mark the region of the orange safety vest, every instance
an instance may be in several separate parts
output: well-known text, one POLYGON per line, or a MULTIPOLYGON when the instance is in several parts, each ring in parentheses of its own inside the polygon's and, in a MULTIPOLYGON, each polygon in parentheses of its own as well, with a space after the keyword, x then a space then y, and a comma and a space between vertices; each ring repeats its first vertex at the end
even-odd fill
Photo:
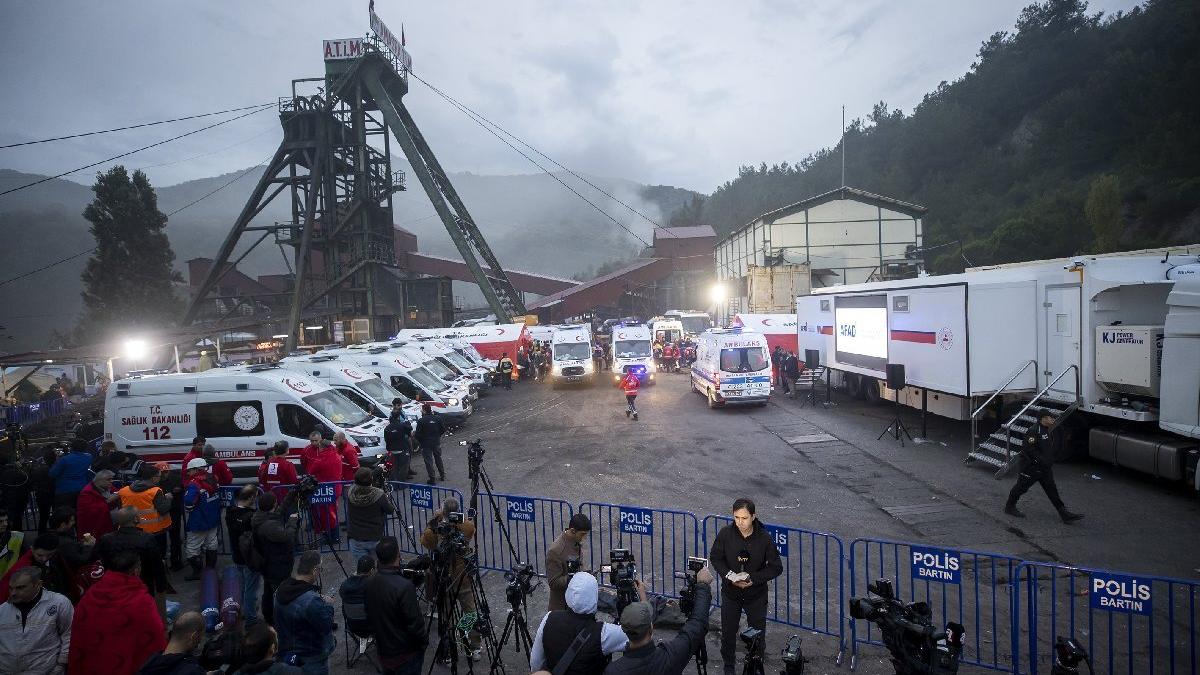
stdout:
POLYGON ((172 520, 169 514, 159 514, 154 505, 155 496, 163 491, 158 487, 138 492, 134 492, 129 485, 118 491, 122 506, 132 506, 136 508, 138 517, 138 527, 148 533, 153 534, 167 529, 171 525, 172 520))

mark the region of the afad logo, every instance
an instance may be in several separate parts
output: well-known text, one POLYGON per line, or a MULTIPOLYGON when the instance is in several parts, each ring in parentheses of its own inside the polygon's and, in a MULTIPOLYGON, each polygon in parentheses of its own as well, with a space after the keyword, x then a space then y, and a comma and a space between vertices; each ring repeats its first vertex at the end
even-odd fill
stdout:
POLYGON ((282 380, 285 385, 301 394, 307 394, 312 392, 311 384, 304 380, 293 380, 290 378, 285 378, 282 380))
POLYGON ((356 371, 347 368, 341 371, 348 377, 355 380, 363 379, 365 377, 356 371))
POLYGON ((937 333, 936 339, 939 346, 944 350, 949 350, 953 347, 954 339, 954 335, 950 328, 946 327, 942 327, 937 333))

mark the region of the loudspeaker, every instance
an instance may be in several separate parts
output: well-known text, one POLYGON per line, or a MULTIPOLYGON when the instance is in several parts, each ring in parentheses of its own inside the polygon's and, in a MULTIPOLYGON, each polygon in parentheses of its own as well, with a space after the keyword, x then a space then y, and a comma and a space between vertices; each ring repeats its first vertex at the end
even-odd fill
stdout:
POLYGON ((905 379, 905 368, 904 364, 898 364, 888 363, 886 367, 887 384, 888 388, 895 390, 901 390, 906 386, 905 379))
POLYGON ((819 359, 820 351, 817 349, 804 349, 805 361, 805 367, 808 369, 814 369, 820 366, 819 359))

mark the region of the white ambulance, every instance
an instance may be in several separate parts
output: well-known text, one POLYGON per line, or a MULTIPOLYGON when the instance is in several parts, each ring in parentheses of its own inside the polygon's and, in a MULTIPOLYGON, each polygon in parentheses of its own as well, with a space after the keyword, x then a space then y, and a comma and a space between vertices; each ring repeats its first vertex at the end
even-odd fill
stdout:
POLYGON ((682 322, 677 319, 671 319, 663 317, 656 317, 649 322, 649 325, 653 340, 660 340, 664 342, 675 342, 684 338, 684 328, 682 322))
POLYGON ((241 483, 255 475, 265 450, 277 441, 287 441, 294 458, 308 443, 308 435, 316 429, 328 437, 341 430, 360 448, 363 458, 373 459, 384 452, 382 434, 386 421, 363 410, 340 392, 317 379, 272 364, 211 369, 200 373, 141 375, 118 380, 108 387, 105 405, 105 439, 115 442, 119 450, 136 454, 143 461, 165 461, 177 467, 190 448, 193 437, 202 436, 216 448, 218 457, 226 460, 241 483))
POLYGON ((432 338, 404 341, 405 346, 417 349, 429 355, 446 367, 469 379, 476 399, 479 393, 490 387, 490 369, 477 365, 458 351, 447 340, 432 338))
POLYGON ((643 324, 618 324, 612 328, 612 357, 611 368, 615 382, 619 383, 624 375, 631 370, 637 374, 642 383, 654 383, 656 376, 656 368, 652 354, 651 331, 643 324))
POLYGON ((593 343, 590 327, 585 325, 569 325, 555 328, 551 336, 551 346, 552 366, 550 374, 552 385, 557 386, 566 382, 581 382, 591 383, 596 376, 592 358, 593 343))
POLYGON ((766 406, 771 390, 771 365, 765 336, 757 332, 735 328, 731 329, 714 329, 702 333, 697 339, 697 357, 691 368, 691 380, 692 390, 705 396, 710 408, 732 404, 752 403, 766 406))
POLYGON ((398 398, 404 400, 403 413, 407 419, 416 419, 420 414, 420 405, 410 399, 378 377, 358 368, 355 364, 340 360, 337 355, 322 352, 312 355, 296 355, 283 358, 278 363, 280 367, 309 375, 322 381, 341 392, 366 411, 385 418, 390 417, 392 401, 398 398))
POLYGON ((429 403, 437 415, 449 426, 461 426, 473 412, 471 401, 463 397, 447 383, 431 373, 403 350, 395 349, 383 344, 368 348, 361 346, 326 351, 375 375, 408 397, 420 403, 429 403))
POLYGON ((471 402, 478 399, 478 389, 469 377, 440 361, 435 356, 420 349, 415 345, 411 345, 401 342, 388 343, 397 354, 402 354, 448 384, 456 395, 471 402))

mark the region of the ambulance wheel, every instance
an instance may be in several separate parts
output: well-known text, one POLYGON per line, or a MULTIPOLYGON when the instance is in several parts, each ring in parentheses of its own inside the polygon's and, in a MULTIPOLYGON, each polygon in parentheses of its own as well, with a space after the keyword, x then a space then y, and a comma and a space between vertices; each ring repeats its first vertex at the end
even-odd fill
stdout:
POLYGON ((862 380, 859 375, 852 373, 845 373, 843 386, 848 396, 857 399, 861 399, 863 395, 863 385, 862 380))
POLYGON ((690 381, 691 391, 695 393, 700 393, 698 388, 697 387, 694 379, 690 378, 690 381))
POLYGON ((873 404, 879 403, 882 399, 878 382, 875 378, 861 377, 862 397, 866 402, 873 404))

